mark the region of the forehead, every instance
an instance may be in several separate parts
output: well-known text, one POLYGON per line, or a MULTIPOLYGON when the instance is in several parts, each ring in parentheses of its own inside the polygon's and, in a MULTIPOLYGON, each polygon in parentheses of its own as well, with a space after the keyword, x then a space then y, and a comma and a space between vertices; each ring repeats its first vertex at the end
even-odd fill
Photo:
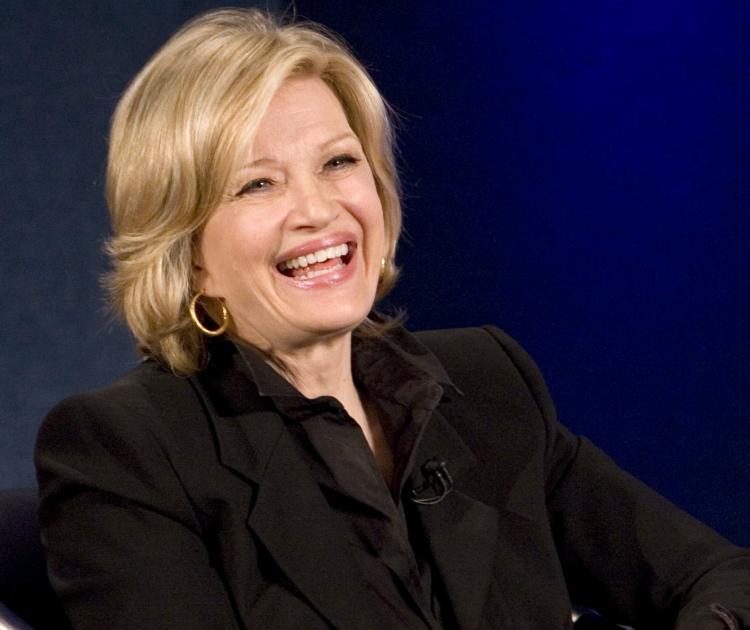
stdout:
POLYGON ((328 141, 331 137, 352 131, 342 106, 338 99, 328 85, 320 77, 307 76, 287 79, 274 95, 257 129, 252 148, 255 160, 263 156, 257 155, 264 151, 281 148, 285 145, 309 145, 328 141))

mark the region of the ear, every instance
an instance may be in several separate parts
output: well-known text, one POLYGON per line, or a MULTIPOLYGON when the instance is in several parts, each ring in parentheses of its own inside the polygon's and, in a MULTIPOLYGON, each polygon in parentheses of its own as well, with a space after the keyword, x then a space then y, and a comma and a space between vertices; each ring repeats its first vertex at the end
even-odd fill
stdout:
POLYGON ((217 298, 222 297, 220 293, 218 293, 212 276, 206 268, 202 267, 194 262, 192 272, 192 280, 191 284, 194 292, 201 292, 207 297, 212 297, 217 298))
POLYGON ((210 277, 208 271, 204 266, 203 255, 199 246, 194 245, 192 250, 191 286, 194 293, 201 292, 209 296, 209 281, 210 277))

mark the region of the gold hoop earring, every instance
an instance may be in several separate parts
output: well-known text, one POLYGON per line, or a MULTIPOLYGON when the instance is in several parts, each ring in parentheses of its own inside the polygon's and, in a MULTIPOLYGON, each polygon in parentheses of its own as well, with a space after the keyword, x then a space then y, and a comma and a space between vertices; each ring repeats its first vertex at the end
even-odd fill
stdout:
POLYGON ((384 278, 386 270, 386 266, 387 262, 385 257, 384 256, 381 260, 379 278, 379 282, 382 282, 384 278))
POLYGON ((226 306, 222 300, 218 300, 221 306, 222 316, 222 321, 218 328, 214 329, 207 328, 200 320, 196 311, 198 300, 203 296, 203 292, 199 290, 190 301, 189 310, 190 318, 199 331, 205 335, 212 337, 218 336, 224 333, 228 327, 229 319, 229 315, 226 306))

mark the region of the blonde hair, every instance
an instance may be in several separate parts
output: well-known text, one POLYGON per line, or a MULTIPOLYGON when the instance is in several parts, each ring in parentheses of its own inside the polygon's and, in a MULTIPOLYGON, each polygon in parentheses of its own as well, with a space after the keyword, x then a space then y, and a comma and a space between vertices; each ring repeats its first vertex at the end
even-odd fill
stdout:
MULTIPOLYGON (((337 96, 369 162, 384 211, 387 251, 386 262, 377 297, 382 298, 392 287, 399 273, 393 258, 401 228, 401 211, 392 135, 387 106, 365 69, 339 40, 316 24, 283 24, 259 10, 226 9, 210 12, 189 22, 166 42, 134 79, 117 106, 111 127, 106 192, 114 234, 106 245, 114 268, 105 280, 113 308, 123 315, 143 354, 157 358, 178 373, 188 374, 198 370, 205 360, 205 340, 190 321, 188 306, 192 296, 193 258, 196 237, 221 200, 247 138, 252 136, 273 96, 283 82, 294 75, 319 75, 337 96)), ((366 320, 356 332, 369 336, 380 334, 389 323, 366 320)))

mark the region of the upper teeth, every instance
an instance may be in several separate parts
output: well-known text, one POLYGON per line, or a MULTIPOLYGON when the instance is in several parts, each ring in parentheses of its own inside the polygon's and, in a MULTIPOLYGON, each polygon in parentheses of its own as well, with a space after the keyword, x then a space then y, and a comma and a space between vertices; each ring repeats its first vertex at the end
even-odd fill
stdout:
POLYGON ((311 264, 320 263, 332 258, 343 257, 349 252, 348 244, 344 243, 340 245, 326 248, 304 255, 282 262, 279 266, 280 270, 289 269, 295 269, 301 267, 306 267, 311 264))

